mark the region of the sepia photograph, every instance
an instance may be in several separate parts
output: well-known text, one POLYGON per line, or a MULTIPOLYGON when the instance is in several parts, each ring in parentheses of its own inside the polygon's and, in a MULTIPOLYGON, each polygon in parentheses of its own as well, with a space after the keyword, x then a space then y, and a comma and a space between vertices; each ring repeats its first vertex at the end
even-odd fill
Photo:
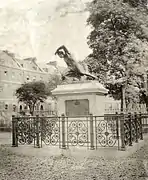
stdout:
POLYGON ((0 0, 0 180, 148 180, 148 0, 31 0, 0 0))

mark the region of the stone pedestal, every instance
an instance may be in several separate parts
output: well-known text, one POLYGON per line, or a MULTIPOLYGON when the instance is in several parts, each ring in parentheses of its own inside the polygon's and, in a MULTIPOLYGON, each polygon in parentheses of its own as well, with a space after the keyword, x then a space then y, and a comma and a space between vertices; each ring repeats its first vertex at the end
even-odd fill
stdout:
POLYGON ((57 97, 57 105, 58 115, 64 114, 68 116, 78 116, 83 115, 81 116, 92 114, 97 116, 98 115, 104 115, 105 111, 105 105, 107 98, 106 96, 108 91, 104 88, 102 84, 101 84, 97 81, 88 81, 84 82, 80 82, 69 84, 56 86, 58 87, 52 91, 52 94, 57 97))

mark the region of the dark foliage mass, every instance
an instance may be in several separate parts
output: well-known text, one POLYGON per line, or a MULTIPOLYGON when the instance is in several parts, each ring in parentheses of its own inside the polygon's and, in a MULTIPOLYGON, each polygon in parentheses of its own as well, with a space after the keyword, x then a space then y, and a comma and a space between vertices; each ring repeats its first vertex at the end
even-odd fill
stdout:
POLYGON ((122 95, 123 85, 125 90, 124 94, 127 105, 132 102, 140 102, 140 94, 142 89, 145 88, 144 80, 146 73, 148 55, 147 48, 148 50, 148 17, 147 2, 143 0, 98 0, 94 0, 89 4, 88 9, 90 13, 87 23, 91 26, 91 31, 88 37, 88 46, 92 49, 92 53, 84 61, 89 65, 91 71, 95 73, 98 77, 100 82, 104 84, 109 90, 110 94, 116 99, 121 99, 123 94, 122 95))
POLYGON ((48 89, 44 82, 40 81, 36 81, 38 82, 31 82, 24 84, 16 90, 16 95, 19 101, 23 102, 28 106, 29 106, 31 114, 33 113, 34 109, 35 106, 37 102, 44 102, 51 93, 48 89))

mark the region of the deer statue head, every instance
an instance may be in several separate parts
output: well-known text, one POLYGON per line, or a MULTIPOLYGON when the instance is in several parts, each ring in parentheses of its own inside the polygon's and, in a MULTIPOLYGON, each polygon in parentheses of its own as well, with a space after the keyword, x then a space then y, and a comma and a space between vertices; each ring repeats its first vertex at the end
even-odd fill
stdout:
POLYGON ((70 55, 70 54, 67 48, 63 45, 61 46, 56 50, 55 55, 57 55, 61 58, 63 58, 69 55, 70 55))

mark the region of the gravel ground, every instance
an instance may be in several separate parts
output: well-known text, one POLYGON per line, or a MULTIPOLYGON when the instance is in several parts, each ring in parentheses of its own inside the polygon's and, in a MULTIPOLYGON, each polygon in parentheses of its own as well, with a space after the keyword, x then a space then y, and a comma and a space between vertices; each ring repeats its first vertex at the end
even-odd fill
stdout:
POLYGON ((131 156, 127 158, 114 159, 94 158, 89 158, 81 160, 76 159, 72 158, 68 158, 62 155, 56 156, 52 156, 48 158, 46 157, 38 157, 20 155, 12 153, 7 147, 6 145, 0 145, 0 180, 143 180, 148 179, 147 173, 148 167, 147 163, 148 161, 148 141, 146 141, 145 146, 131 156))

